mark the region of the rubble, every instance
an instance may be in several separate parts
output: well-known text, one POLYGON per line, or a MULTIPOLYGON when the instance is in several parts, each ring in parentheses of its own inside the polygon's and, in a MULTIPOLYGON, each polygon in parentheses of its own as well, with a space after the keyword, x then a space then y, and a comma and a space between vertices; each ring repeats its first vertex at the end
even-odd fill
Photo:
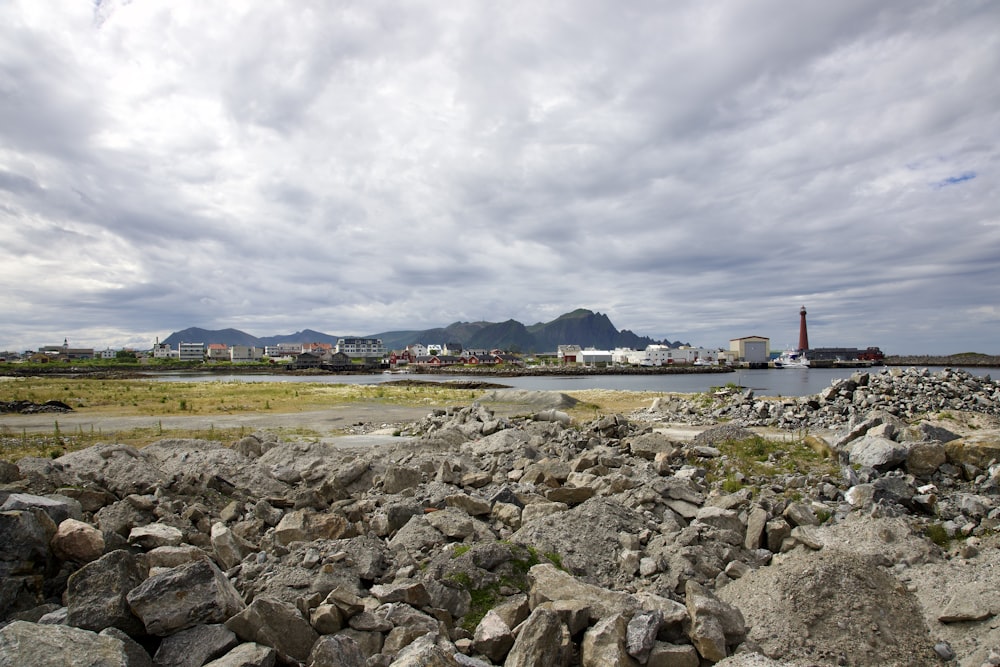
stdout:
POLYGON ((983 585, 999 568, 1000 388, 963 372, 892 371, 857 374, 809 398, 758 400, 748 393, 727 397, 669 397, 634 415, 605 415, 585 424, 571 421, 561 397, 533 416, 498 417, 480 403, 436 412, 398 429, 408 440, 363 451, 314 442, 284 442, 262 431, 225 447, 207 441, 167 439, 141 450, 110 443, 50 460, 24 458, 5 472, 0 495, 0 664, 22 664, 32 647, 47 646, 51 665, 87 659, 122 665, 509 665, 906 664, 986 664, 1000 647, 998 587, 983 585), (662 425, 673 420, 710 426, 692 440, 675 439, 662 425), (768 442, 755 429, 762 426, 787 428, 786 437, 768 442), (81 647, 78 655, 64 653, 69 641, 81 647))

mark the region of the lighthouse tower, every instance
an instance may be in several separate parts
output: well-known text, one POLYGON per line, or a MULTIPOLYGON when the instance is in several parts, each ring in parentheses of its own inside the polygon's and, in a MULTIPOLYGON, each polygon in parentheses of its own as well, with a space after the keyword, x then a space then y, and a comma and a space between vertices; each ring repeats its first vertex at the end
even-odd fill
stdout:
POLYGON ((805 351, 809 349, 806 319, 807 312, 804 305, 800 310, 800 323, 798 349, 800 351, 805 351))

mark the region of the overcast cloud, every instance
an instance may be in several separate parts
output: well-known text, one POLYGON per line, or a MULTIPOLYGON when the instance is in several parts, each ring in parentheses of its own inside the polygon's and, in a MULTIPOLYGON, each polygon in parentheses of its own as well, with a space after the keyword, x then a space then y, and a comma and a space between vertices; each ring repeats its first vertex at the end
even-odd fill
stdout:
POLYGON ((340 336, 443 326, 455 321, 547 321, 579 306, 608 314, 615 325, 645 335, 716 348, 741 335, 770 336, 774 349, 797 342, 799 306, 807 306, 813 347, 879 345, 889 353, 1000 352, 1000 4, 989 0, 871 2, 867 0, 445 2, 407 1, 12 0, 0 5, 0 349, 27 350, 68 339, 72 347, 144 346, 185 327, 237 328, 262 337, 310 328, 340 336))

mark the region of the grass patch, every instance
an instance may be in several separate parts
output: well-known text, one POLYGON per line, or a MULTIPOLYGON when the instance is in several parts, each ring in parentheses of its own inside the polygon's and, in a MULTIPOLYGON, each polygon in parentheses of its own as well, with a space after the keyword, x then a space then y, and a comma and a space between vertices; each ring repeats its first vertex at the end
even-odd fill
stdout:
POLYGON ((952 540, 947 531, 941 523, 934 523, 926 526, 924 530, 925 536, 942 549, 947 549, 952 540))
MULTIPOLYGON (((723 441, 715 445, 724 456, 708 460, 707 465, 713 468, 709 470, 709 481, 719 481, 726 492, 734 492, 743 488, 749 479, 784 474, 836 474, 839 470, 836 461, 807 445, 804 438, 790 441, 772 440, 759 435, 743 439, 723 441)), ((706 465, 706 461, 700 460, 699 465, 706 465)))

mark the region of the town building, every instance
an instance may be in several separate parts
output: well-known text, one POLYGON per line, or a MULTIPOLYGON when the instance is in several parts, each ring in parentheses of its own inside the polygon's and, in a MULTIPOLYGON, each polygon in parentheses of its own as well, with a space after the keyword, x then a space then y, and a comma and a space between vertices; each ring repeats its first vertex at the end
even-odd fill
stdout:
POLYGON ((234 345, 229 348, 230 361, 234 363, 248 363, 257 362, 261 360, 263 356, 263 349, 254 346, 240 345, 234 345))
POLYGON ((335 351, 343 353, 352 358, 381 358, 386 356, 386 350, 381 339, 361 338, 340 338, 335 347, 335 351))
POLYGON ((205 355, 205 347, 204 343, 182 342, 178 346, 178 359, 181 361, 204 361, 205 355))
POLYGON ((758 336, 748 336, 730 340, 730 350, 735 356, 735 361, 751 364, 762 364, 766 365, 770 359, 770 342, 769 338, 758 336))
POLYGON ((175 359, 179 357, 179 352, 172 349, 171 345, 167 343, 161 343, 157 340, 152 349, 152 355, 154 359, 168 359, 173 358, 175 359))
POLYGON ((278 344, 265 346, 264 353, 266 356, 273 359, 291 357, 295 357, 303 352, 303 347, 301 343, 280 343, 278 344))
POLYGON ((227 345, 219 343, 210 343, 207 349, 209 361, 226 361, 230 360, 230 353, 227 345))

